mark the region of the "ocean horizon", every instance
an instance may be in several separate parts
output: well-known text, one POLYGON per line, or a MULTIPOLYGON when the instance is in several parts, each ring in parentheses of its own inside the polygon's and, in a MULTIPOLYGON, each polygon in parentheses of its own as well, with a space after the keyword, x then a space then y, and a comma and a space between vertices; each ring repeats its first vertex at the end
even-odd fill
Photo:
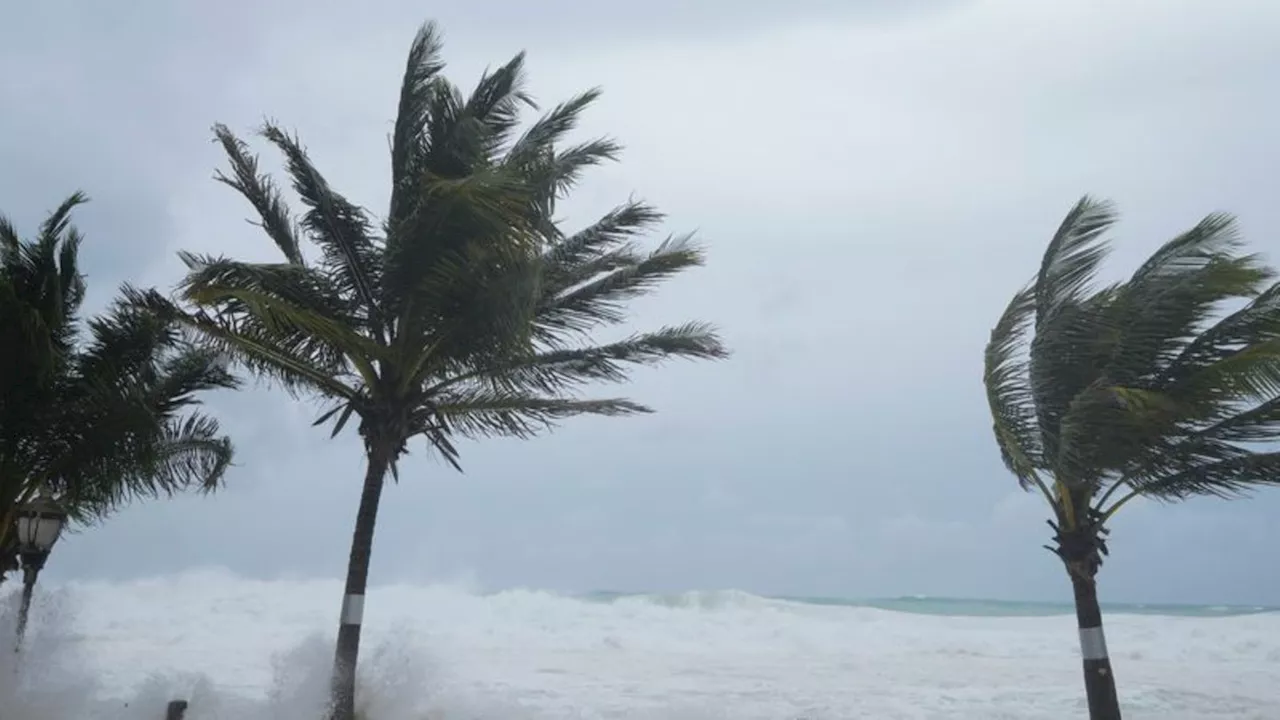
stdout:
MULTIPOLYGON (((974 617, 1047 617, 1075 614, 1074 605, 1068 602, 1012 600, 987 598, 919 595, 861 598, 830 596, 759 595, 741 590, 695 590, 682 593, 663 593, 600 591, 568 595, 590 601, 603 602, 626 598, 646 598, 654 602, 680 605, 704 598, 713 603, 717 594, 736 595, 811 605, 872 608, 896 612, 941 616, 974 617)), ((1221 617, 1280 612, 1280 606, 1216 603, 1212 604, 1114 602, 1102 602, 1102 610, 1108 615, 1124 614, 1181 617, 1221 617)))
MULTIPOLYGON (((917 596, 877 599, 767 597, 731 590, 654 593, 599 592, 574 595, 527 589, 480 592, 458 585, 398 583, 370 588, 361 663, 361 699, 376 720, 856 720, 942 720, 947 719, 1066 720, 1085 717, 1075 620, 1068 604, 917 596)), ((18 698, 5 708, 4 720, 150 720, 161 717, 168 699, 190 700, 189 720, 314 720, 324 696, 341 585, 338 580, 253 580, 222 571, 194 571, 142 580, 41 583, 21 664, 6 671, 16 655, 0 652, 0 696, 18 698)), ((1280 612, 1264 606, 1113 604, 1107 609, 1108 636, 1127 720, 1275 720, 1280 712, 1280 612)), ((0 632, 11 632, 16 596, 11 586, 0 604, 0 632)))

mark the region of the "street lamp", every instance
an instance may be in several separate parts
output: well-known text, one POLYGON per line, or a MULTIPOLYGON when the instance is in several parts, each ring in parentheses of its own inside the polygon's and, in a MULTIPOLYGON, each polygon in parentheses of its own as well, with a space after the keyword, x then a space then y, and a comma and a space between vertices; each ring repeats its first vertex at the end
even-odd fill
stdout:
POLYGON ((23 588, 17 628, 17 642, 20 647, 25 630, 32 596, 37 577, 44 565, 53 546, 58 539, 68 516, 58 504, 47 498, 38 497, 19 508, 14 528, 18 556, 23 570, 23 588))

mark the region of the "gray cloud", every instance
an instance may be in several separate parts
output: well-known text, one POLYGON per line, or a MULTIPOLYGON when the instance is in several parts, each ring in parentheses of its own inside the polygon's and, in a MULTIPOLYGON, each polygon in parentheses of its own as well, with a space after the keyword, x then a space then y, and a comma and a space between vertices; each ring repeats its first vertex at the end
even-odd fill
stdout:
MULTIPOLYGON (((500 441, 467 446, 464 476, 421 454, 406 462, 401 485, 390 489, 379 529, 374 580, 469 579, 483 586, 531 585, 563 589, 732 587, 796 595, 938 594, 1061 599, 1067 584, 1042 545, 1046 512, 1005 474, 990 440, 978 360, 990 326, 1011 292, 1028 277, 1060 215, 1086 190, 1115 198, 1123 211, 1115 273, 1211 209, 1235 210, 1254 245, 1275 257, 1279 109, 1269 82, 1280 69, 1280 8, 1263 0, 1214 7, 1191 1, 1034 4, 992 0, 887 10, 893 3, 840 4, 649 3, 629 11, 508 3, 441 14, 453 78, 464 84, 524 46, 529 50, 534 93, 548 103, 595 84, 607 91, 583 132, 615 134, 629 146, 623 163, 591 177, 567 211, 580 221, 637 191, 669 211, 672 230, 696 228, 712 249, 711 264, 636 306, 637 327, 700 317, 720 323, 738 354, 726 364, 674 366, 642 374, 625 391, 660 408, 652 418, 577 422, 536 443, 500 441)), ((266 114, 297 129, 332 182, 372 208, 382 208, 387 176, 385 144, 403 52, 424 10, 413 2, 381 2, 359 13, 333 2, 181 6, 157 2, 85 8, 66 2, 3 10, 0 26, 19 30, 0 50, 0 88, 9 111, 0 116, 0 208, 27 225, 75 186, 97 198, 81 216, 97 299, 123 279, 167 285, 177 277, 177 248, 270 258, 271 246, 242 221, 249 210, 208 178, 220 159, 206 138, 215 120, 248 130, 266 114)), ((309 428, 315 408, 259 390, 214 401, 243 454, 225 494, 137 506, 65 543, 49 569, 64 576, 131 576, 215 564, 256 576, 341 574, 362 470, 357 442, 309 428)), ((1118 519, 1103 592, 1111 598, 1280 603, 1280 582, 1269 573, 1280 495, 1265 492, 1253 502, 1136 507, 1118 519)))

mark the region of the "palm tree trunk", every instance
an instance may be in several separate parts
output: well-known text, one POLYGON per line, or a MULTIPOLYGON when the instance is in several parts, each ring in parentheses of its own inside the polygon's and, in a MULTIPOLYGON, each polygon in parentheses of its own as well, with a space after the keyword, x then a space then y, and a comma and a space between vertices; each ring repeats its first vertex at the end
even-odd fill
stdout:
POLYGON ((375 443, 371 443, 367 469, 353 535, 335 653, 331 686, 332 720, 354 720, 355 683, 364 601, 379 503, 385 475, 390 463, 390 453, 375 443))
POLYGON ((1122 720, 1112 668, 1107 652, 1100 608, 1097 596, 1096 580, 1070 573, 1073 586, 1078 624, 1089 715, 1091 720, 1122 720))

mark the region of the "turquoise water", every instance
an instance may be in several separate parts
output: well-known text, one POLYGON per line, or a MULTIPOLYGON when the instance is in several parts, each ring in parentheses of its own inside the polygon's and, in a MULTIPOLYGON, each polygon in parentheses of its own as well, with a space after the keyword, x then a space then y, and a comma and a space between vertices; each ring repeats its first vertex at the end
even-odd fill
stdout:
MULTIPOLYGON (((660 595, 614 592, 595 592, 582 597, 592 602, 612 602, 629 598, 644 599, 654 603, 676 607, 722 607, 752 600, 774 600, 813 605, 879 608, 885 610, 918 614, 948 616, 1040 617, 1074 614, 1074 607, 1068 603, 1033 602, 917 596, 860 600, 822 597, 785 597, 763 598, 735 591, 708 591, 668 595, 660 595)), ((1102 603, 1103 610, 1109 614, 1129 614, 1192 617, 1221 617, 1280 612, 1280 607, 1272 606, 1165 604, 1156 603, 1102 603)))
MULTIPOLYGON (((794 601, 811 604, 860 606, 905 612, 935 615, 986 616, 1049 616, 1075 613, 1071 603, 1026 602, 974 599, 917 597, 898 598, 861 601, 821 598, 787 598, 794 601)), ((1233 616, 1280 611, 1277 607, 1251 606, 1162 604, 1102 603, 1102 609, 1107 613, 1195 617, 1233 616)))

